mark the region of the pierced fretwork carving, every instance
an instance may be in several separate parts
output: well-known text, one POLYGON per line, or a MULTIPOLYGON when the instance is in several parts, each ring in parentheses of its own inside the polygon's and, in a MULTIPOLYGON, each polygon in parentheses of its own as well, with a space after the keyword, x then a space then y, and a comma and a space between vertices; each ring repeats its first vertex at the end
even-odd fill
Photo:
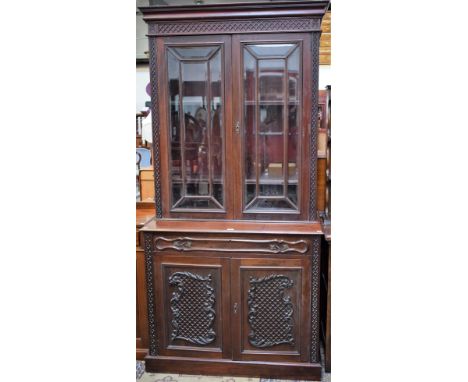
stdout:
POLYGON ((173 292, 171 300, 172 320, 172 327, 171 340, 180 339, 185 340, 200 345, 205 345, 215 341, 216 335, 213 326, 216 313, 214 308, 215 302, 215 293, 212 284, 211 274, 205 277, 200 275, 189 272, 175 272, 169 278, 169 284, 176 287, 176 291, 173 292))
POLYGON ((249 336, 249 341, 252 346, 263 348, 281 344, 287 344, 294 345, 293 330, 293 305, 291 301, 291 296, 284 296, 284 290, 293 286, 294 282, 286 276, 273 274, 257 279, 250 276, 250 288, 248 292, 248 319, 251 329, 249 336))
POLYGON ((152 23, 149 26, 149 36, 170 35, 201 34, 228 33, 244 33, 280 31, 284 32, 291 31, 320 31, 320 27, 321 21, 317 18, 300 18, 295 17, 291 18, 269 18, 250 20, 229 20, 215 21, 211 20, 189 21, 166 22, 152 23))
POLYGON ((320 236, 314 236, 312 244, 312 295, 311 318, 311 346, 310 350, 311 356, 311 362, 319 362, 319 302, 320 290, 319 292, 320 284, 320 236))
POLYGON ((149 355, 157 355, 157 346, 159 342, 157 335, 155 317, 155 304, 154 302, 155 298, 154 294, 153 273, 153 247, 152 234, 145 231, 144 236, 145 263, 146 275, 147 296, 148 316, 149 338, 149 355))
POLYGON ((156 218, 162 218, 162 204, 161 183, 160 142, 160 124, 159 111, 158 90, 157 73, 158 67, 157 56, 156 39, 150 37, 149 41, 150 59, 150 82, 151 86, 152 120, 152 130, 153 150, 154 156, 153 160, 154 172, 155 196, 155 200, 156 218))
POLYGON ((312 61, 311 65, 312 71, 311 104, 313 105, 311 115, 310 147, 311 151, 310 160, 310 179, 309 216, 310 220, 317 220, 317 189, 316 185, 317 179, 317 135, 318 113, 318 102, 319 70, 319 55, 320 33, 312 33, 311 39, 312 41, 311 45, 312 61))

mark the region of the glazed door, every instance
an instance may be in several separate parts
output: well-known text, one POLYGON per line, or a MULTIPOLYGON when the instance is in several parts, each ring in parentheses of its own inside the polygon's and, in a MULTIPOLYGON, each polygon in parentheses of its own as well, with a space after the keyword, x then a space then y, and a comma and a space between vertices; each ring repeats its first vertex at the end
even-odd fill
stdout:
POLYGON ((245 35, 233 35, 233 60, 235 76, 233 117, 234 123, 236 155, 236 181, 240 189, 236 197, 236 205, 237 219, 306 220, 308 217, 310 124, 311 106, 311 72, 310 35, 292 33, 279 35, 270 34, 253 36, 245 35))
POLYGON ((154 271, 154 282, 156 294, 156 329, 158 333, 159 343, 158 354, 164 356, 198 357, 215 358, 231 358, 231 346, 229 304, 229 259, 183 256, 175 254, 155 255, 154 271))
POLYGON ((310 324, 309 320, 311 307, 310 262, 310 257, 304 257, 300 259, 232 259, 231 268, 231 297, 233 324, 233 359, 248 361, 268 361, 307 362, 311 359, 309 353, 310 345, 310 324))
POLYGON ((169 180, 163 182, 162 197, 163 216, 173 218, 232 218, 231 174, 227 159, 231 151, 231 124, 231 36, 185 36, 158 39, 158 76, 160 103, 159 107, 161 124, 161 175, 169 180))

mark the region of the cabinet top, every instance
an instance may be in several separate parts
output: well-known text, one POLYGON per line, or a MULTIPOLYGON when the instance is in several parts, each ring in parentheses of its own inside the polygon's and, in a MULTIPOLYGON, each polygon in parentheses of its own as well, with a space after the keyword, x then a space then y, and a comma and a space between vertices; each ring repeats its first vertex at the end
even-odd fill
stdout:
POLYGON ((301 16, 322 18, 330 4, 329 0, 321 1, 289 1, 267 2, 244 3, 205 4, 194 6, 181 5, 177 6, 151 6, 139 8, 144 16, 144 20, 149 22, 154 21, 163 21, 195 19, 218 19, 241 18, 276 17, 296 17, 301 16))
POLYGON ((151 220, 140 230, 144 232, 187 232, 218 233, 235 233, 272 234, 282 233, 283 234, 322 234, 321 226, 319 222, 306 221, 296 222, 282 222, 248 221, 199 221, 161 220, 151 220))

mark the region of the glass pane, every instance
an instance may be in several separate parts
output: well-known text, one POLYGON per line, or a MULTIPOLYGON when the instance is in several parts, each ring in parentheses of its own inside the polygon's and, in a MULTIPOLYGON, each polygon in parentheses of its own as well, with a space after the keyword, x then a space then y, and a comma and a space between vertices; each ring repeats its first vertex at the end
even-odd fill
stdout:
POLYGON ((249 45, 249 48, 253 51, 255 55, 259 57, 266 56, 285 56, 297 45, 293 44, 263 44, 259 45, 249 45))
POLYGON ((284 72, 285 60, 260 60, 258 61, 260 87, 259 89, 261 101, 282 101, 284 98, 284 72))
POLYGON ((223 154, 224 150, 223 143, 223 127, 222 123, 223 119, 222 110, 222 79, 221 56, 221 51, 218 51, 210 61, 210 81, 211 93, 210 108, 211 122, 210 126, 211 132, 210 136, 211 170, 213 186, 217 185, 217 192, 213 189, 213 197, 221 204, 223 204, 222 180, 223 178, 223 154))
POLYGON ((283 113, 284 107, 282 104, 272 105, 264 105, 260 104, 259 108, 260 114, 260 134, 265 133, 282 133, 284 124, 283 117, 283 113))
POLYGON ((256 185, 255 187, 257 173, 256 172, 256 116, 256 90, 257 82, 256 59, 245 49, 244 60, 244 116, 245 154, 245 172, 247 179, 247 191, 245 194, 245 204, 248 204, 256 196, 256 185))
POLYGON ((176 57, 172 53, 168 52, 168 68, 170 113, 169 112, 170 124, 171 156, 171 170, 174 187, 173 192, 173 201, 174 203, 181 198, 181 143, 180 111, 179 70, 179 63, 176 57))
POLYGON ((201 199, 186 198, 179 204, 181 205, 177 205, 177 208, 196 209, 218 209, 219 207, 213 200, 201 199))
POLYGON ((222 50, 217 47, 173 47, 168 49, 168 70, 171 132, 171 148, 172 208, 199 208, 222 209, 224 197, 223 182, 224 170, 223 115, 222 50), (194 61, 192 58, 209 57, 203 61, 194 61))
POLYGON ((260 160, 262 173, 261 171, 260 181, 267 183, 268 181, 275 180, 280 181, 284 180, 283 166, 284 154, 283 134, 279 135, 261 135, 259 138, 260 160))
POLYGON ((300 54, 299 49, 295 49, 293 53, 289 57, 287 61, 288 78, 289 86, 289 102, 298 102, 299 98, 300 72, 300 54))
POLYGON ((253 209, 272 209, 287 210, 291 210, 292 208, 291 204, 286 200, 284 199, 257 199, 252 205, 250 208, 253 209))
POLYGON ((298 181, 298 165, 300 158, 300 148, 299 144, 300 140, 300 102, 299 104, 300 96, 300 53, 299 48, 296 48, 287 60, 287 74, 289 82, 288 124, 287 128, 288 128, 288 184, 295 184, 295 187, 288 186, 288 198, 297 208, 298 193, 298 189, 297 185, 298 181))
MULTIPOLYGON (((206 129, 207 125, 207 90, 206 86, 207 82, 207 63, 195 63, 183 62, 182 65, 182 107, 185 122, 184 127, 185 139, 185 143, 183 147, 184 152, 186 181, 191 182, 198 178, 206 181, 208 178, 208 162, 207 133, 206 129)), ((186 195, 208 195, 204 188, 186 186, 186 195)))
POLYGON ((244 208, 251 210, 273 209, 286 211, 297 210, 298 202, 298 162, 300 155, 300 137, 301 115, 300 104, 301 98, 300 49, 298 44, 257 44, 246 46, 243 51, 244 79, 243 99, 244 115, 244 141, 245 179, 244 208))
POLYGON ((219 47, 179 47, 175 48, 176 47, 172 48, 182 59, 206 59, 219 47))

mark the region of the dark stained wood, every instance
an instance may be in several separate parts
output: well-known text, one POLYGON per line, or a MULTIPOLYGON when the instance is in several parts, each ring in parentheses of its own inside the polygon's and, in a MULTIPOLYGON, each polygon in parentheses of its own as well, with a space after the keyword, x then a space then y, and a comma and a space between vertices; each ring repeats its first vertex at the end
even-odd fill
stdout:
POLYGON ((255 259, 251 258, 233 259, 231 267, 231 287, 232 303, 235 307, 233 314, 234 339, 233 344, 233 356, 235 360, 256 361, 305 362, 309 361, 310 329, 310 322, 307 318, 310 305, 310 257, 304 257, 300 259, 255 259), (265 322, 259 322, 260 317, 265 322), (270 343, 275 344, 265 346, 270 343))
MULTIPOLYGON (((230 117, 231 113, 231 66, 231 39, 226 36, 187 36, 185 37, 170 37, 163 39, 157 39, 158 49, 158 62, 160 62, 160 70, 158 70, 158 83, 163 84, 168 84, 166 50, 170 46, 195 46, 199 47, 208 46, 220 46, 223 53, 222 67, 225 74, 223 81, 225 90, 222 102, 222 106, 225 110, 223 117, 222 126, 224 126, 224 152, 223 161, 225 165, 225 172, 223 182, 225 190, 224 207, 224 211, 216 212, 200 212, 196 210, 176 211, 172 209, 171 192, 171 181, 166 181, 162 186, 162 198, 163 216, 168 218, 187 219, 194 218, 233 219, 233 199, 234 195, 228 191, 234 188, 233 167, 227 159, 232 157, 231 129, 232 121, 230 117)), ((161 163, 162 173, 167 174, 166 179, 170 179, 171 168, 170 163, 170 150, 171 146, 169 134, 170 130, 162 127, 161 132, 161 163)), ((169 125, 170 118, 168 113, 170 100, 169 99, 168 86, 159 86, 160 101, 159 112, 161 122, 163 127, 169 125)))
POLYGON ((142 7, 138 8, 143 12, 143 19, 148 22, 157 21, 175 21, 197 19, 221 19, 267 17, 287 17, 310 16, 322 18, 329 6, 329 1, 279 1, 277 2, 240 3, 218 4, 203 4, 196 6, 162 6, 142 7))
POLYGON ((249 221, 197 220, 186 221, 185 220, 150 220, 140 231, 174 232, 217 232, 222 233, 231 232, 264 234, 268 233, 303 234, 301 235, 320 234, 322 233, 321 223, 317 222, 281 222, 249 221))
POLYGON ((181 257, 173 253, 154 257, 155 265, 154 282, 157 290, 156 303, 159 308, 156 326, 160 342, 159 355, 210 358, 229 358, 231 354, 231 341, 229 299, 229 260, 220 258, 181 257), (185 301, 179 301, 185 294, 192 298, 184 307, 179 306, 185 301), (192 285, 203 284, 205 288, 197 289, 192 285), (178 284, 174 281, 178 274, 180 278, 178 284), (174 321, 178 322, 178 329, 174 325, 174 321), (208 310, 212 308, 212 316, 208 310), (172 339, 175 334, 180 336, 172 339), (167 282, 172 279, 172 283, 167 282))
POLYGON ((261 364, 254 362, 211 359, 206 359, 179 357, 181 358, 158 356, 148 356, 145 358, 146 370, 156 370, 160 373, 173 373, 203 375, 236 376, 253 377, 272 378, 299 379, 321 381, 321 365, 318 363, 296 363, 274 362, 262 362, 261 364))
MULTIPOLYGON (((320 380, 319 350, 320 304, 320 238, 323 233, 316 206, 324 206, 317 187, 317 173, 323 170, 317 163, 316 121, 318 106, 318 71, 320 22, 329 5, 328 1, 281 1, 277 2, 216 4, 196 6, 143 7, 144 19, 148 22, 152 97, 154 171, 156 215, 154 219, 142 212, 146 278, 148 354, 145 358, 147 371, 215 375, 231 375, 320 380), (282 90, 275 88, 276 68, 268 66, 266 84, 257 80, 245 85, 243 54, 244 45, 296 43, 300 48, 299 68, 281 80, 282 90), (259 121, 266 121, 260 110, 260 90, 266 88, 263 106, 281 94, 282 119, 276 116, 281 130, 272 130, 268 127, 261 133, 280 133, 286 138, 298 132, 298 141, 270 139, 266 140, 260 185, 260 152, 250 153, 249 178, 258 197, 260 188, 264 186, 262 208, 250 210, 244 206, 245 145, 250 145, 244 126, 257 121, 257 128, 249 133, 259 143, 259 121), (179 80, 176 69, 169 83, 168 50, 183 47, 198 47, 200 52, 208 46, 219 46, 222 52, 221 79, 207 86, 210 76, 190 74, 191 80, 180 77, 187 62, 204 62, 209 69, 209 56, 178 57, 179 80), (201 199, 211 197, 215 180, 199 169, 208 169, 208 175, 215 173, 210 156, 206 167, 204 154, 219 137, 218 131, 223 135, 224 151, 213 160, 218 169, 221 156, 224 170, 222 181, 224 188, 223 207, 203 210, 201 199), (299 185, 296 199, 293 189, 269 187, 268 182, 289 182, 289 162, 296 163, 299 185), (222 90, 222 127, 211 135, 220 118, 212 121, 211 94, 222 90), (244 88, 255 89, 254 111, 246 118, 244 88), (201 98, 207 117, 192 123, 191 131, 186 129, 201 98), (297 207, 274 202, 275 198, 286 202, 290 192, 297 207), (288 119, 291 105, 300 111, 296 119, 288 119), (182 186, 173 200, 171 181, 182 186), (190 208, 180 207, 181 195, 192 203, 190 208), (203 139, 193 139, 193 131, 203 131, 203 139), (195 185, 186 193, 184 186, 188 180, 195 185), (285 172, 269 177, 280 165, 285 172), (187 162, 180 146, 187 149, 187 162), (172 142, 181 142, 179 146, 172 147, 172 142), (181 94, 191 98, 181 101, 181 94)), ((142 339, 143 326, 141 310, 137 310, 137 331, 142 339)), ((245 75, 252 78, 255 69, 245 75)))
MULTIPOLYGON (((235 184, 239 185, 236 189, 236 200, 235 219, 289 221, 308 220, 309 200, 310 169, 309 162, 310 158, 307 153, 310 152, 310 132, 308 128, 310 119, 311 103, 311 98, 308 93, 308 89, 312 86, 310 76, 307 70, 301 70, 302 82, 299 87, 299 91, 302 97, 301 108, 301 123, 299 127, 299 133, 298 150, 301 154, 298 169, 299 188, 298 193, 299 210, 295 213, 282 212, 274 209, 260 213, 247 212, 243 210, 244 189, 245 164, 243 160, 246 149, 242 138, 246 134, 242 127, 238 139, 234 142, 236 158, 242 158, 240 162, 233 162, 236 168, 235 175, 235 184)), ((309 67, 310 57, 310 35, 305 33, 290 33, 284 34, 233 35, 233 48, 236 58, 233 64, 233 71, 239 85, 235 87, 233 97, 236 106, 235 113, 239 116, 244 116, 244 111, 242 107, 244 86, 243 81, 243 72, 241 52, 245 44, 254 43, 295 43, 299 44, 300 54, 302 58, 301 69, 309 67)), ((288 140, 284 139, 285 145, 288 140)))

